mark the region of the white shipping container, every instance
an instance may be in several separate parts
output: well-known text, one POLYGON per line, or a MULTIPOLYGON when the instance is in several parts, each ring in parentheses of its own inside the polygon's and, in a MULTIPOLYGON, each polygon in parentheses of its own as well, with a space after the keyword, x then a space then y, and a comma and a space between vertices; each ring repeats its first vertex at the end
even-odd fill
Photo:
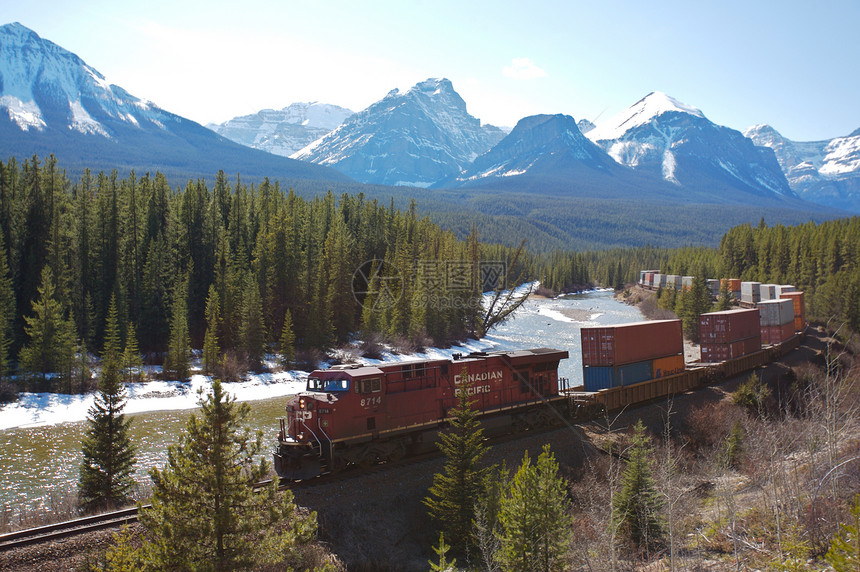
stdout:
POLYGON ((719 296, 720 288, 720 280, 716 279, 707 279, 707 286, 709 291, 712 296, 719 296))
POLYGON ((762 301, 769 300, 774 300, 779 298, 776 292, 777 284, 761 284, 759 289, 760 291, 760 298, 762 301))
POLYGON ((777 285, 776 290, 776 299, 780 299, 782 294, 790 292, 796 292, 796 288, 792 285, 777 285))
POLYGON ((743 302, 756 303, 761 301, 760 290, 761 282, 753 282, 743 281, 741 284, 741 299, 743 302))
POLYGON ((658 274, 655 274, 654 279, 654 286, 657 287, 665 288, 667 284, 667 275, 662 273, 658 274))
POLYGON ((683 276, 681 281, 683 289, 691 289, 693 284, 694 277, 692 276, 683 276))
POLYGON ((780 300, 764 300, 758 303, 757 308, 759 309, 761 326, 779 326, 794 322, 794 313, 793 302, 789 299, 784 299, 780 300))

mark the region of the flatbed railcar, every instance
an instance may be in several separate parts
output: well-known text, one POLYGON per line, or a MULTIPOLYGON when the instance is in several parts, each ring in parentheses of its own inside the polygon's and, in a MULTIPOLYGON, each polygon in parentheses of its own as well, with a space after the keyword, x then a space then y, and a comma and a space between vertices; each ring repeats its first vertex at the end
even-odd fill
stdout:
POLYGON ((286 418, 281 418, 274 464, 279 477, 291 480, 304 480, 339 471, 351 465, 366 467, 434 449, 438 436, 451 423, 450 410, 456 406, 464 375, 470 398, 487 435, 492 436, 553 426, 565 419, 581 420, 693 390, 755 369, 779 358, 799 346, 802 334, 798 333, 782 343, 764 347, 755 353, 718 363, 690 363, 684 372, 631 385, 586 392, 583 387, 570 387, 567 380, 558 376, 558 362, 569 357, 568 352, 551 348, 456 355, 452 359, 428 360, 372 365, 350 364, 314 371, 309 375, 307 389, 288 400, 286 418))

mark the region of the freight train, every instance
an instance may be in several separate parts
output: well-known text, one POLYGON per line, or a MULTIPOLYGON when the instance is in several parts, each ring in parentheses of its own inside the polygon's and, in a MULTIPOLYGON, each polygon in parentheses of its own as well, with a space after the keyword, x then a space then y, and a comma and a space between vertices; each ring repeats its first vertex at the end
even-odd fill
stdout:
MULTIPOLYGON (((755 347, 752 352, 715 363, 694 362, 686 368, 681 354, 681 368, 656 369, 668 356, 634 362, 652 364, 653 379, 622 381, 627 364, 610 363, 606 355, 621 355, 616 347, 608 354, 595 354, 602 367, 610 368, 619 381, 595 391, 586 386, 569 387, 569 381, 558 376, 559 361, 568 358, 568 351, 546 348, 512 351, 478 352, 445 359, 422 360, 375 365, 346 364, 310 373, 306 390, 288 400, 286 417, 281 420, 274 463, 277 475, 290 480, 305 480, 353 466, 367 467, 435 449, 436 438, 451 423, 450 410, 458 403, 458 392, 465 387, 488 437, 550 427, 567 420, 587 419, 614 410, 689 391, 706 384, 746 372, 777 359, 800 344, 799 333, 777 344, 755 347)), ((608 332, 583 332, 583 349, 589 347, 586 337, 596 333, 600 344, 637 344, 637 339, 627 334, 640 328, 622 327, 624 333, 606 338, 608 332)), ((680 325, 651 322, 641 322, 663 330, 671 326, 680 336, 680 325)), ((625 350, 628 357, 644 358, 633 350, 625 350)), ((589 353, 583 363, 588 384, 588 360, 589 353)), ((675 347, 674 340, 657 346, 675 347)))

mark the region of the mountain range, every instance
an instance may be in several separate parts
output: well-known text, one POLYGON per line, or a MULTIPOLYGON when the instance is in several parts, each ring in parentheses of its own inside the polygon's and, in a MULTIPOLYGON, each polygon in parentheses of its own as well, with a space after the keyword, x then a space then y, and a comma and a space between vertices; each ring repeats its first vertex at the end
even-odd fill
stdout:
POLYGON ((831 207, 843 207, 857 196, 857 135, 816 146, 753 137, 710 122, 701 111, 660 93, 651 93, 617 117, 597 125, 562 114, 525 117, 509 132, 474 118, 448 79, 425 79, 407 91, 394 90, 359 113, 323 103, 297 103, 279 110, 266 110, 206 128, 137 97, 112 84, 81 59, 19 24, 0 25, 0 158, 55 155, 71 176, 84 170, 161 171, 176 185, 195 178, 211 178, 220 170, 253 181, 268 177, 308 194, 328 190, 357 193, 406 206, 415 197, 422 212, 461 235, 480 222, 488 239, 511 243, 526 235, 542 248, 711 243, 729 226, 764 218, 789 224, 846 215, 831 207), (828 208, 804 200, 803 177, 783 174, 787 164, 796 165, 795 172, 813 176, 828 208), (830 191, 836 179, 839 192, 830 191))
POLYGON ((135 97, 118 86, 109 84, 101 74, 72 53, 43 38, 19 23, 0 26, 0 156, 15 156, 21 159, 52 154, 61 159, 63 165, 75 174, 87 167, 94 171, 160 171, 177 182, 200 177, 212 177, 219 169, 253 179, 267 176, 285 180, 300 179, 346 181, 346 177, 334 170, 274 155, 235 143, 194 122, 161 109, 151 102, 135 97))

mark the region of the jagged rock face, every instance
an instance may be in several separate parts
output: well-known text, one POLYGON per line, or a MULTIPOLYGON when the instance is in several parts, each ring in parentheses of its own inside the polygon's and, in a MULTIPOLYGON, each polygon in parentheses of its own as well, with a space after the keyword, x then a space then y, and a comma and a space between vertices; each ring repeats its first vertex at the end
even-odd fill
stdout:
POLYGON ((206 126, 217 133, 237 143, 283 156, 288 157, 335 129, 355 112, 339 106, 314 102, 310 103, 298 102, 279 110, 266 109, 254 114, 234 118, 221 124, 206 126))
POLYGON ((334 168, 360 181, 369 183, 426 187, 440 180, 457 174, 479 155, 489 149, 503 134, 498 128, 482 127, 479 120, 468 114, 465 103, 447 79, 429 79, 416 85, 404 94, 395 89, 383 99, 349 118, 337 129, 297 153, 293 157, 334 168))
POLYGON ((588 132, 587 136, 603 148, 618 162, 636 169, 657 174, 667 181, 682 186, 707 184, 715 188, 728 187, 742 192, 763 195, 777 194, 791 197, 793 194, 773 154, 756 146, 738 131, 713 124, 698 110, 661 93, 652 93, 609 121, 588 132))
POLYGON ((860 213, 860 129, 845 137, 840 137, 828 140, 807 142, 797 142, 786 138, 769 125, 758 125, 748 129, 745 133, 756 145, 772 149, 793 191, 803 199, 821 204, 860 213))
POLYGON ((538 115, 522 119, 506 137, 489 151, 475 160, 472 165, 457 177, 457 181, 466 182, 529 174, 543 174, 551 170, 573 169, 610 170, 616 166, 606 153, 583 135, 572 117, 565 115, 538 115))

